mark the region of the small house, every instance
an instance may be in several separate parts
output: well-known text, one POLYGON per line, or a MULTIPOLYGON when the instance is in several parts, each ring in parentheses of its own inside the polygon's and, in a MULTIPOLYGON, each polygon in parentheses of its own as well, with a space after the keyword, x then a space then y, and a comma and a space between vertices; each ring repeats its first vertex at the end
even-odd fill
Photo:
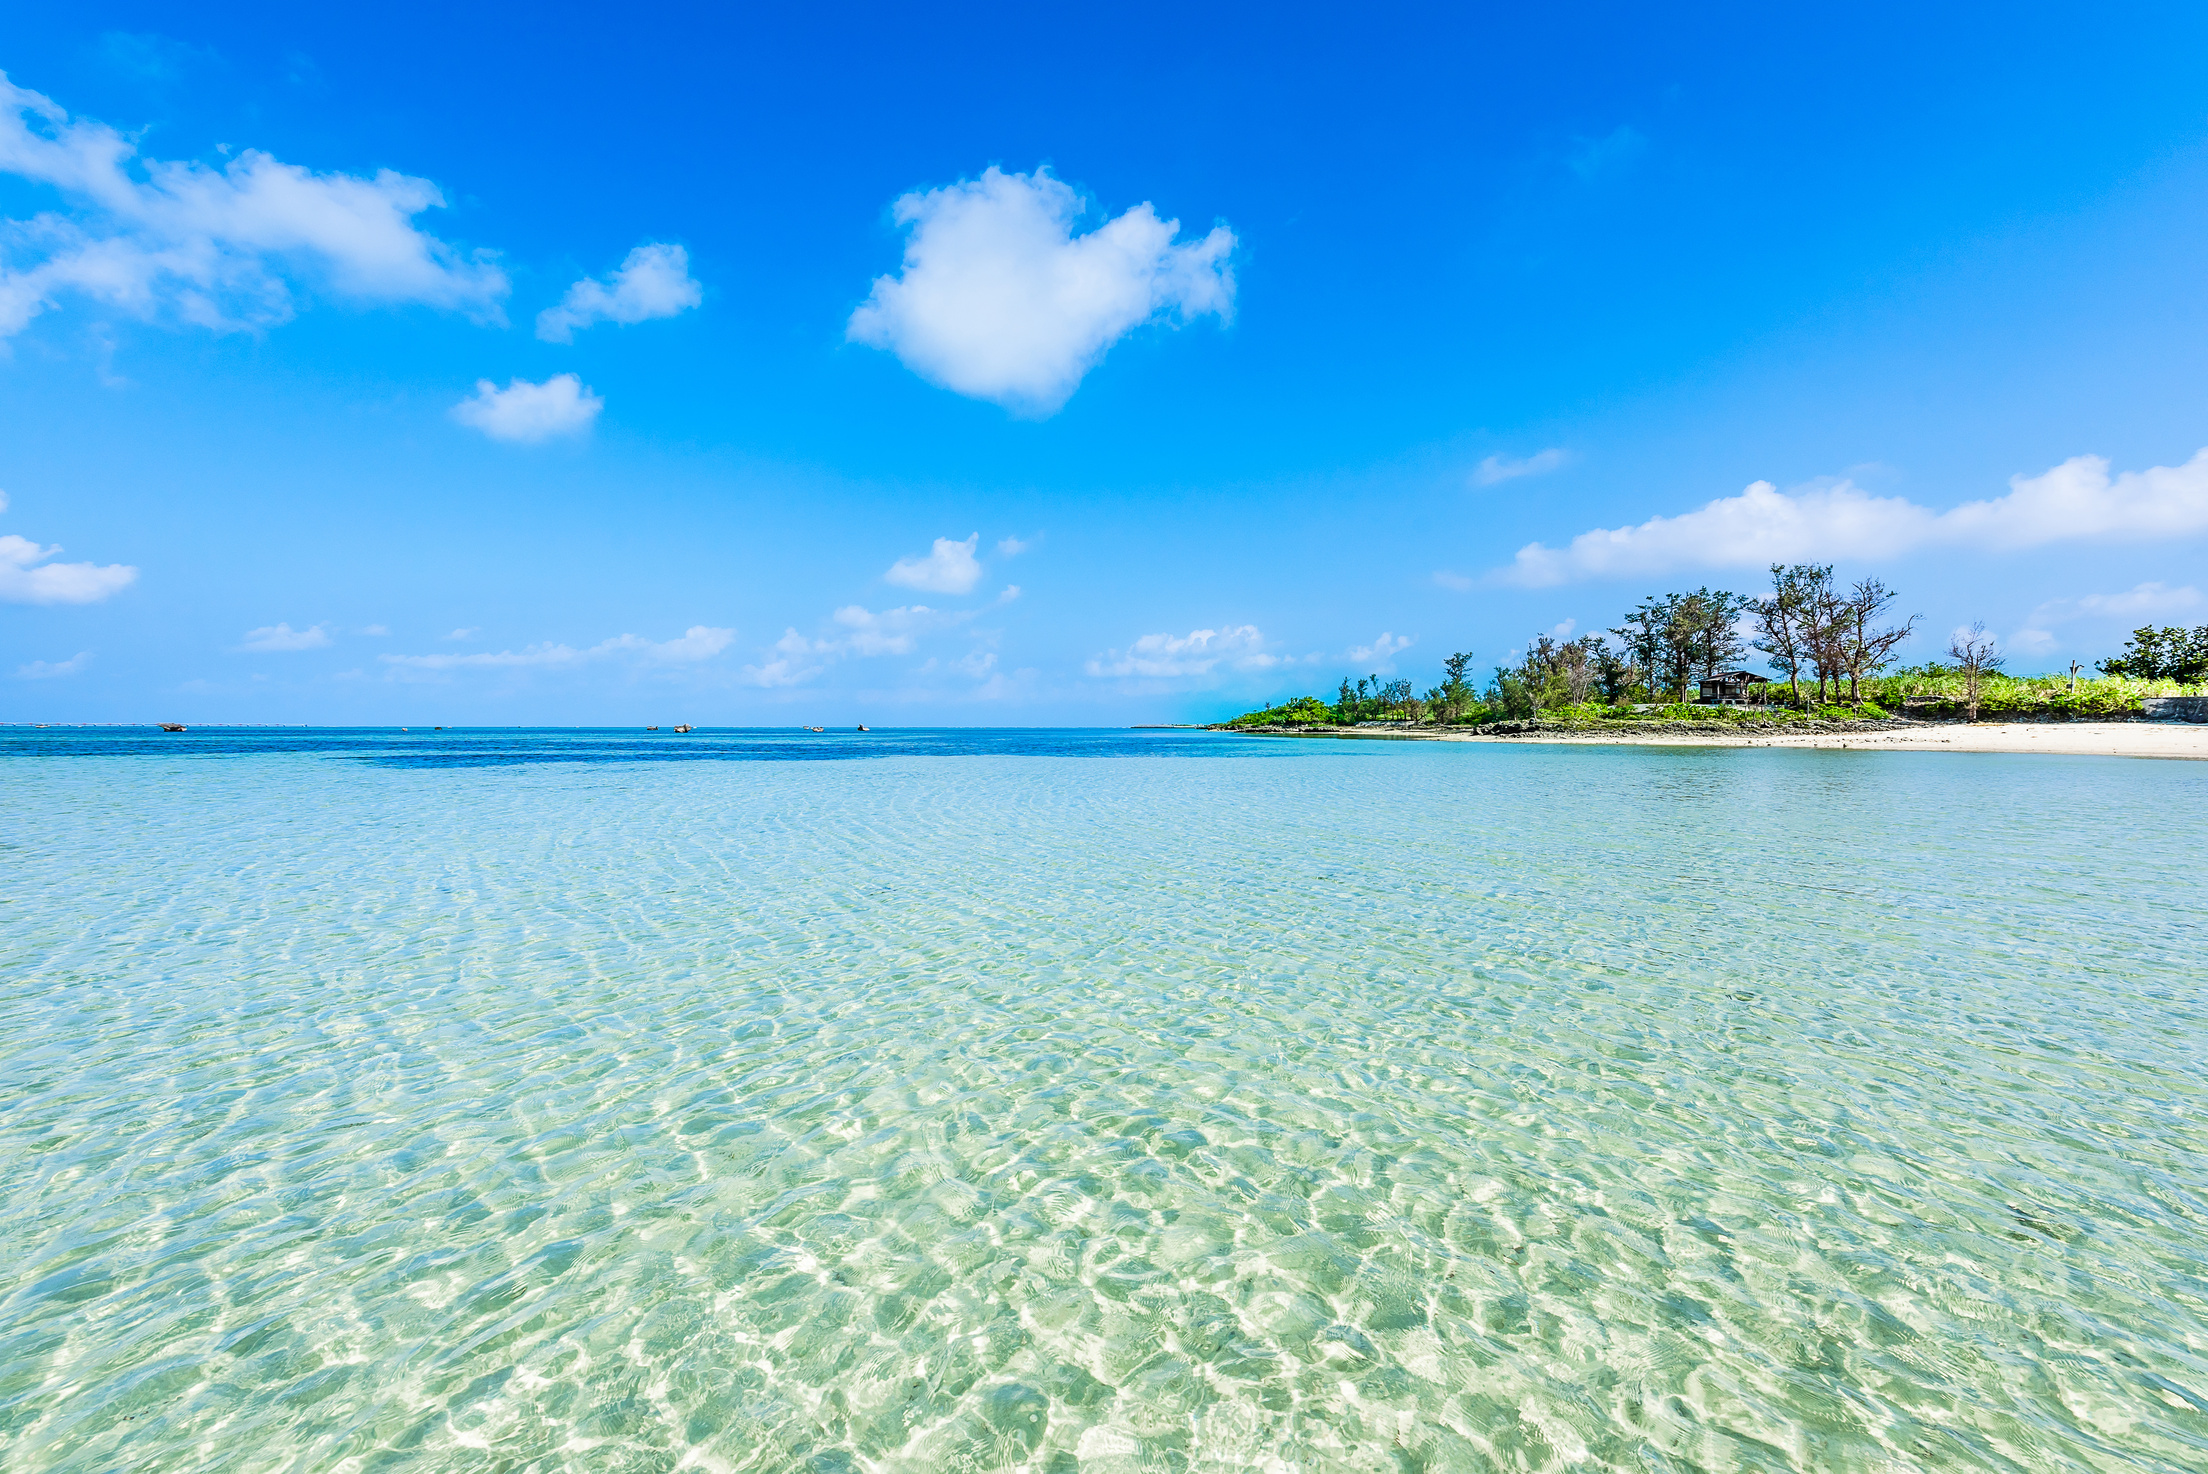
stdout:
POLYGON ((1698 704, 1760 704, 1765 700, 1762 688, 1770 684, 1767 678, 1751 672, 1735 670, 1716 673, 1700 681, 1698 704))

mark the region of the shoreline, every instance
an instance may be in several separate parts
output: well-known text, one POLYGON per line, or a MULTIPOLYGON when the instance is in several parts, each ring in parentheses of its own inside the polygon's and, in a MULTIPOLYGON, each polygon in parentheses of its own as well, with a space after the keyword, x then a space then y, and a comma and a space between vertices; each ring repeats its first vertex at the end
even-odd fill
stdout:
POLYGON ((2074 722, 1939 723, 1899 728, 1790 733, 1776 730, 1650 732, 1557 731, 1483 735, 1465 732, 1341 728, 1336 730, 1243 732, 1236 735, 1333 739, 1598 746, 1631 745, 1691 747, 1783 747, 1849 750, 2048 754, 2208 761, 2208 724, 2160 721, 2074 722))

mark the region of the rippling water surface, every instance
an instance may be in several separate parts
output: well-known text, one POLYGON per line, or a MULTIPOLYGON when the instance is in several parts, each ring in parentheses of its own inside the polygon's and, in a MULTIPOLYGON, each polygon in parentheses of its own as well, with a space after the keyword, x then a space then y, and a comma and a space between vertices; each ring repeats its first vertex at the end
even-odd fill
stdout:
POLYGON ((1177 733, 152 733, 14 730, 0 739, 0 1465, 21 1470, 1721 1470, 2208 1469, 2208 1021, 2202 963, 2208 764, 1935 754, 1271 742, 1177 733))

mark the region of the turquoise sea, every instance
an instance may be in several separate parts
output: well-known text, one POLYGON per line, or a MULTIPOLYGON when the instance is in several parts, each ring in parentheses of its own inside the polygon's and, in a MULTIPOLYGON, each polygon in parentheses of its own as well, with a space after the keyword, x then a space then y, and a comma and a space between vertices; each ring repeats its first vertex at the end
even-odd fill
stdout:
POLYGON ((1171 732, 161 732, 13 729, 0 733, 0 1466, 10 1470, 1636 1470, 2200 1470, 2208 1467, 2208 765, 2038 756, 1299 742, 1171 732))

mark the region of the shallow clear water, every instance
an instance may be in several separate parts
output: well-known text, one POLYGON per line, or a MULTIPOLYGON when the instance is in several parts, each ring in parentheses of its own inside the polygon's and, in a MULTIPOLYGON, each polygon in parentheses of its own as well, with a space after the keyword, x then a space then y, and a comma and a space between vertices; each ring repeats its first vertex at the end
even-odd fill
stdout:
POLYGON ((2208 765, 1980 755, 1271 742, 1177 733, 607 734, 14 731, 0 737, 0 1454, 8 1469, 757 1469, 761 1470, 2164 1469, 2208 1468, 2208 1015, 2202 973, 2208 765))

